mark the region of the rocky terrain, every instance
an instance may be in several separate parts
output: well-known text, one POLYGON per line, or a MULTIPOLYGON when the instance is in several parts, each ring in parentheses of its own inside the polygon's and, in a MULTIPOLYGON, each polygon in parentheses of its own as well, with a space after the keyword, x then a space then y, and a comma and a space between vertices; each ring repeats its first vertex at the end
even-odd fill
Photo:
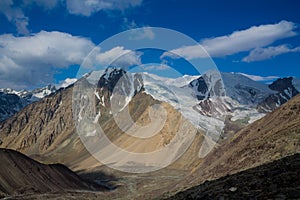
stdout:
POLYGON ((175 200, 184 199, 298 199, 300 196, 300 154, 297 154, 288 156, 270 163, 253 168, 231 175, 226 176, 216 180, 211 181, 207 181, 200 185, 178 193, 175 195, 165 199, 175 200))

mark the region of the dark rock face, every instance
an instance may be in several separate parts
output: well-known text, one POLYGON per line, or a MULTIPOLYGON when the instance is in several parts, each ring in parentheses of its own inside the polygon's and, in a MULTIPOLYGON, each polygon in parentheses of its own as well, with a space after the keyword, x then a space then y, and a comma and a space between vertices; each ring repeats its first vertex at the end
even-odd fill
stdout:
POLYGON ((121 69, 112 69, 112 71, 110 71, 107 69, 104 74, 100 77, 97 87, 100 88, 104 88, 104 87, 108 89, 108 91, 113 92, 113 90, 116 85, 122 76, 126 75, 126 71, 125 71, 121 69))
POLYGON ((2 121, 10 117, 27 105, 29 104, 29 102, 14 94, 6 94, 2 92, 0 92, 0 121, 2 121))
POLYGON ((203 99, 208 98, 210 94, 209 95, 208 87, 203 77, 201 75, 201 77, 191 82, 190 82, 189 86, 193 88, 195 88, 193 89, 197 91, 196 96, 198 100, 205 100, 203 99))
POLYGON ((48 85, 47 87, 35 89, 32 91, 23 90, 19 91, 15 91, 9 88, 0 89, 0 121, 2 121, 10 117, 21 110, 21 109, 30 104, 36 101, 41 100, 39 99, 48 95, 48 94, 52 94, 56 92, 57 90, 55 86, 53 85, 48 85))
POLYGON ((283 93, 285 92, 285 90, 290 88, 292 90, 290 91, 293 96, 294 96, 298 93, 299 93, 295 88, 292 83, 293 79, 292 77, 288 77, 290 78, 285 78, 279 79, 274 82, 270 85, 269 86, 270 89, 283 93))
POLYGON ((269 112, 274 110, 280 106, 281 105, 285 103, 298 94, 299 94, 299 91, 294 87, 293 83, 293 79, 294 78, 290 77, 289 78, 285 78, 279 79, 274 82, 270 85, 269 86, 270 89, 277 92, 277 93, 269 95, 265 100, 258 105, 259 110, 263 112, 269 112))
POLYGON ((120 109, 126 105, 128 98, 131 98, 144 89, 143 80, 142 75, 137 73, 138 74, 131 74, 122 69, 112 68, 108 68, 100 78, 97 85, 97 91, 98 95, 96 98, 96 108, 100 109, 101 113, 107 113, 111 105, 111 100, 114 99, 114 102, 118 101, 118 105, 120 106, 120 109), (114 96, 114 98, 111 97, 114 96))
POLYGON ((110 92, 111 93, 115 90, 125 90, 121 92, 123 92, 130 93, 131 87, 132 85, 136 92, 142 89, 143 87, 143 80, 142 75, 137 73, 137 74, 132 75, 127 73, 126 71, 122 69, 112 68, 107 68, 105 72, 100 78, 98 82, 97 88, 104 88, 110 92), (120 87, 122 86, 123 88, 120 87))
POLYGON ((207 181, 200 185, 178 193, 175 196, 168 198, 173 200, 186 199, 296 199, 300 198, 300 154, 294 154, 296 155, 289 156, 273 162, 232 175, 228 176, 212 181, 207 181))

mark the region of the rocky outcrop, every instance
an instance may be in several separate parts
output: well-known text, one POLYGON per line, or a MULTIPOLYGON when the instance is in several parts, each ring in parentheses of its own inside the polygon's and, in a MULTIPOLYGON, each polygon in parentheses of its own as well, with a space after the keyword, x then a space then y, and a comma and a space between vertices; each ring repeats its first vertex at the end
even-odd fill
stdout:
POLYGON ((299 92, 295 87, 293 84, 293 79, 294 78, 290 77, 289 78, 285 78, 279 79, 272 83, 269 87, 272 90, 277 92, 274 94, 269 95, 265 100, 258 105, 258 109, 262 111, 263 112, 270 112, 274 110, 280 106, 285 103, 298 94, 299 94, 299 92))

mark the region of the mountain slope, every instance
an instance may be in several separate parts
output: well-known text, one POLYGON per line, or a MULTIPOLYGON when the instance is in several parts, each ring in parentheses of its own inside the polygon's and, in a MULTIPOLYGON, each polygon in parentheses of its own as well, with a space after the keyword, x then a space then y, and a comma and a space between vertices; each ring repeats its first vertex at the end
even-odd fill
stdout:
POLYGON ((75 129, 73 124, 71 103, 72 95, 72 90, 69 88, 60 90, 56 93, 44 98, 40 101, 32 103, 23 109, 17 114, 3 122, 0 122, 0 140, 2 140, 2 147, 6 148, 10 148, 23 152, 21 153, 31 154, 38 153, 43 154, 58 147, 57 145, 68 139, 71 139, 70 135, 74 132, 75 129), (63 103, 64 100, 66 104, 63 103))
POLYGON ((0 155, 1 159, 0 166, 0 195, 15 195, 19 194, 42 193, 49 193, 56 192, 61 193, 66 192, 70 190, 96 190, 96 187, 100 188, 94 184, 88 183, 83 180, 78 176, 66 167, 62 165, 58 164, 52 165, 46 165, 39 163, 20 153, 12 150, 6 149, 0 149, 0 155))
POLYGON ((172 200, 187 199, 295 199, 300 198, 300 154, 296 154, 275 161, 271 163, 266 164, 228 176, 226 176, 216 180, 206 182, 200 185, 178 193, 168 199, 172 200))
MULTIPOLYGON (((206 187, 204 182, 217 179, 246 170, 255 167, 268 163, 293 154, 300 153, 300 95, 298 95, 277 109, 273 112, 268 114, 261 119, 247 126, 237 133, 223 141, 203 159, 195 162, 194 164, 194 168, 190 174, 179 182, 161 190, 169 191, 167 196, 173 195, 179 191, 183 191, 197 185, 204 184, 204 188, 206 187)), ((220 192, 220 187, 215 190, 220 192)))
POLYGON ((277 109, 273 112, 268 114, 263 118, 249 125, 221 144, 204 159, 202 163, 199 163, 195 171, 182 185, 186 184, 188 185, 197 183, 198 184, 205 180, 209 180, 221 177, 226 175, 231 174, 275 160, 286 156, 292 154, 300 152, 300 95, 298 95, 282 106, 277 109))

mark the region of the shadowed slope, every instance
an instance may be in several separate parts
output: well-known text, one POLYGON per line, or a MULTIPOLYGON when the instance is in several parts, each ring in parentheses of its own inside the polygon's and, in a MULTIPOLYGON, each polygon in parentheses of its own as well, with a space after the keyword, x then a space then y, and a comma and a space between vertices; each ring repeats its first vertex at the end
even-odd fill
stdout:
POLYGON ((262 165, 230 176, 226 176, 216 180, 206 182, 200 185, 178 193, 168 199, 174 200, 185 199, 295 199, 300 197, 300 154, 296 154, 281 159, 268 164, 262 165))
POLYGON ((73 172, 63 165, 60 164, 46 165, 39 163, 20 153, 13 150, 5 149, 0 149, 0 156, 1 160, 0 165, 0 194, 5 195, 27 194, 34 193, 38 193, 65 192, 71 190, 96 190, 96 188, 100 189, 100 187, 95 184, 90 183, 86 182, 73 172))

